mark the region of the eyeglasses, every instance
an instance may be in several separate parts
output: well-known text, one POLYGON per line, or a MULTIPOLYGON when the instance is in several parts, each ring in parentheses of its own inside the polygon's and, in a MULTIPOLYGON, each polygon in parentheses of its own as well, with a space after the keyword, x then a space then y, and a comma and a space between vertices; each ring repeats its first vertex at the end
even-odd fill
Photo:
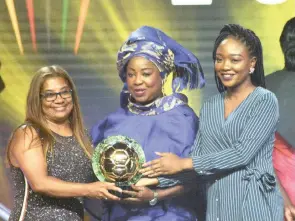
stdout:
POLYGON ((40 93, 41 97, 41 98, 45 99, 47 101, 54 101, 56 100, 58 95, 60 95, 61 98, 66 99, 72 97, 72 90, 64 90, 66 91, 56 92, 58 93, 49 92, 41 94, 40 93))

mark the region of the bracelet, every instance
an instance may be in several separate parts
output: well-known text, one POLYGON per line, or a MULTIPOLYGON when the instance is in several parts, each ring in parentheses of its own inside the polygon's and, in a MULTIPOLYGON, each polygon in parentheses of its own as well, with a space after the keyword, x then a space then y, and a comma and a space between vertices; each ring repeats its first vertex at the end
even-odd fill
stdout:
POLYGON ((149 201, 149 204, 152 206, 156 205, 158 201, 158 192, 154 190, 152 190, 153 192, 153 199, 149 201))

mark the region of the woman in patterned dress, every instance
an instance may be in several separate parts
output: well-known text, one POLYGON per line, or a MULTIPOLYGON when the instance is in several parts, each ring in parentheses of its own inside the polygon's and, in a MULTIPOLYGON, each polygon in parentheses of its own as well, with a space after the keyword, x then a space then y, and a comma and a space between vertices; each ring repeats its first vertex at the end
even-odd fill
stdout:
POLYGON ((91 144, 85 131, 80 110, 76 89, 74 84, 67 72, 60 67, 56 66, 42 67, 32 79, 27 98, 26 114, 25 123, 18 127, 13 133, 7 149, 7 156, 11 169, 12 180, 15 191, 14 207, 9 220, 14 221, 30 220, 51 221, 83 221, 83 205, 80 197, 109 198, 115 200, 119 199, 111 194, 107 190, 113 190, 122 191, 111 183, 95 182, 90 160, 91 150, 91 144))
MULTIPOLYGON (((215 66, 215 78, 219 94, 210 98, 203 104, 200 114, 200 126, 196 140, 192 148, 191 158, 180 158, 170 153, 157 153, 162 157, 146 164, 147 168, 142 171, 145 175, 156 176, 173 174, 187 170, 194 170, 200 179, 198 185, 207 184, 207 204, 206 221, 234 221, 238 220, 249 221, 283 221, 283 200, 275 176, 272 160, 273 145, 276 128, 279 117, 278 103, 274 94, 264 88, 264 74, 261 43, 255 33, 238 25, 233 24, 224 26, 216 40, 213 55, 215 66)), ((162 180, 159 186, 168 186, 182 181, 182 175, 178 174, 179 180, 162 180)))

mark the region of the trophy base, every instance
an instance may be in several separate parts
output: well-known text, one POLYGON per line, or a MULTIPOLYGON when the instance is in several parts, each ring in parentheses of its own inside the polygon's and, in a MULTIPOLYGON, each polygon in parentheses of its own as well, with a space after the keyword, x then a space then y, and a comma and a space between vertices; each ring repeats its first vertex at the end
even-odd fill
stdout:
MULTIPOLYGON (((113 195, 118 196, 116 197, 122 198, 122 199, 131 197, 130 195, 123 192, 121 193, 117 191, 110 190, 109 192, 113 195)), ((124 190, 133 191, 133 190, 131 186, 125 184, 123 185, 118 182, 117 184, 116 182, 116 186, 120 188, 124 191, 124 190)))

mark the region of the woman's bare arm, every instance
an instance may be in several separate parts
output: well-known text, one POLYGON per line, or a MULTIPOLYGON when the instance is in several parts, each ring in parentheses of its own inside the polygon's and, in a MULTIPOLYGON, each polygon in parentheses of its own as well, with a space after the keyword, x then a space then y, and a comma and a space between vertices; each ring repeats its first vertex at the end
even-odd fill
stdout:
POLYGON ((11 160, 12 165, 20 168, 24 174, 27 179, 30 186, 34 192, 37 192, 52 196, 61 197, 72 197, 83 196, 99 198, 107 198, 117 200, 119 199, 111 194, 107 191, 110 190, 122 191, 117 187, 115 185, 110 183, 100 182, 88 183, 90 184, 67 182, 52 176, 48 176, 47 171, 47 166, 46 161, 41 144, 41 142, 35 130, 27 128, 20 128, 16 130, 16 131, 12 139, 9 155, 11 160))

